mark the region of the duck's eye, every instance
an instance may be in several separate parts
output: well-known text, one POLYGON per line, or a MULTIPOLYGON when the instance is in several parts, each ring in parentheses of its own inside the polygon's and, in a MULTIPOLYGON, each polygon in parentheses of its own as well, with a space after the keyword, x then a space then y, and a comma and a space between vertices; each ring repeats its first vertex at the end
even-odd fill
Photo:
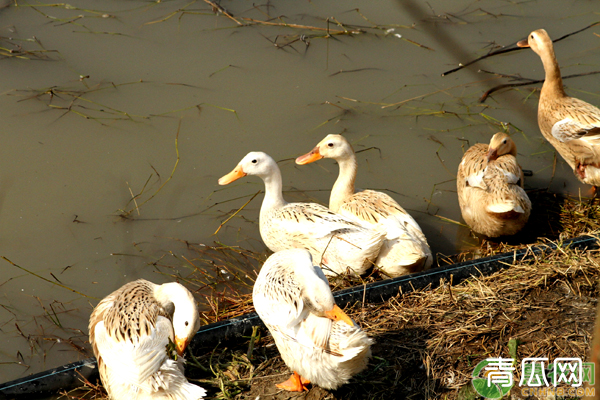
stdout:
POLYGON ((251 161, 253 162, 251 163, 256 164, 257 162, 257 160, 255 159, 251 161))
POLYGON ((185 325, 186 327, 190 324, 189 323, 188 321, 185 321, 185 325))
POLYGON ((502 143, 505 144, 507 143, 507 141, 505 138, 502 143))
POLYGON ((534 35, 532 33, 531 38, 532 39, 534 39, 534 35))
POLYGON ((330 148, 334 146, 334 144, 332 143, 328 143, 328 147, 330 147, 330 148))

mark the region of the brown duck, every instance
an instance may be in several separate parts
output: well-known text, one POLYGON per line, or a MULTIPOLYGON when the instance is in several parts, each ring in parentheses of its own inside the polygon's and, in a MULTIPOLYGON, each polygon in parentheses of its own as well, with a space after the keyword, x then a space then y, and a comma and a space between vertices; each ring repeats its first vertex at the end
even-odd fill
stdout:
POLYGON ((543 135, 550 142, 573 169, 575 174, 580 181, 595 187, 600 186, 600 109, 584 101, 569 96, 565 93, 558 63, 555 57, 552 41, 544 28, 532 32, 526 40, 518 42, 519 47, 531 47, 541 58, 545 72, 545 79, 541 92, 538 109, 538 124, 543 135))
POLYGON ((485 144, 476 144, 466 151, 458 168, 457 183, 457 189, 460 208, 463 218, 472 230, 479 234, 491 237, 495 237, 515 234, 520 231, 528 220, 531 210, 531 203, 523 188, 524 175, 516 159, 516 145, 506 133, 496 133, 492 138, 489 146, 485 144))

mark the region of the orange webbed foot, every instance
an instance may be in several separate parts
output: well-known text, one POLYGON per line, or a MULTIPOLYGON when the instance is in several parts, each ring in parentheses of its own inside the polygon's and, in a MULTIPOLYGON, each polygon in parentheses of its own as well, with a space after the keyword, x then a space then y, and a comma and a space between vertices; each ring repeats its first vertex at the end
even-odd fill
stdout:
POLYGON ((275 385, 279 388, 289 391, 297 392, 308 391, 308 387, 304 386, 310 384, 310 381, 302 377, 294 371, 293 373, 287 381, 275 385))

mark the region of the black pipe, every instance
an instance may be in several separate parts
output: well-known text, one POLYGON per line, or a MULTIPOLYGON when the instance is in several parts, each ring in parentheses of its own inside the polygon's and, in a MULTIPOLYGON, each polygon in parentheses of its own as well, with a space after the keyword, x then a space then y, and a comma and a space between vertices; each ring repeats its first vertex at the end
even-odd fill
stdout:
MULTIPOLYGON (((472 276, 486 276, 509 267, 513 263, 523 261, 546 252, 552 251, 559 247, 564 248, 590 249, 599 247, 597 237, 587 236, 580 236, 557 244, 539 245, 528 248, 449 265, 395 278, 371 283, 335 292, 334 296, 338 305, 342 307, 359 302, 372 303, 381 303, 398 294, 425 288, 430 284, 432 288, 439 286, 441 280, 445 279, 454 285, 472 276)), ((220 341, 250 335, 252 331, 252 326, 263 325, 257 314, 253 312, 245 315, 205 326, 200 328, 190 345, 193 350, 200 347, 213 346, 220 341)))
POLYGON ((66 390, 84 385, 80 380, 84 378, 92 382, 96 381, 98 374, 96 360, 95 358, 89 358, 84 360, 64 365, 60 367, 35 374, 5 383, 0 385, 0 399, 31 399, 48 396, 61 390, 66 390))
MULTIPOLYGON (((598 238, 590 236, 580 236, 557 244, 539 245, 529 248, 450 265, 392 279, 374 282, 363 286, 355 287, 335 292, 336 303, 341 307, 356 303, 380 303, 400 293, 405 293, 430 286, 437 287, 443 279, 455 285, 472 276, 486 276, 509 267, 513 263, 523 261, 546 252, 552 251, 559 247, 585 249, 598 248, 598 238)), ((2 384, 0 384, 0 399, 29 399, 81 386, 80 375, 94 383, 98 375, 95 358, 84 360, 2 384)), ((201 327, 189 345, 190 351, 195 354, 199 348, 213 346, 222 341, 251 335, 252 326, 263 326, 262 322, 254 311, 245 315, 201 327)))

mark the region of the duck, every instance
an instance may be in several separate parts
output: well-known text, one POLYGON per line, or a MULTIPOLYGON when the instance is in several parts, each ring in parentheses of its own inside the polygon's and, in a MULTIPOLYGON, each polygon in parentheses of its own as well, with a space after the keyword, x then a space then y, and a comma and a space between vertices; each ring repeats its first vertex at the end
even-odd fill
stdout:
POLYGON ((290 249, 273 253, 263 265, 254 284, 252 296, 255 310, 270 332, 285 364, 293 371, 289 379, 275 386, 288 391, 305 391, 310 383, 326 389, 334 390, 349 381, 351 377, 365 369, 371 354, 372 339, 336 304, 327 279, 320 267, 314 265, 310 252, 305 249, 290 249))
POLYGON ((524 180, 524 174, 516 159, 517 149, 513 140, 506 133, 498 132, 492 138, 489 145, 480 143, 472 146, 466 151, 458 168, 457 181, 457 190, 459 203, 463 219, 474 232, 492 238, 516 234, 524 227, 530 215, 532 206, 529 198, 523 188, 524 180))
POLYGON ((418 224, 391 196, 382 192, 371 190, 355 191, 355 184, 357 169, 357 162, 355 153, 350 143, 340 134, 330 134, 317 144, 312 151, 297 158, 296 163, 300 165, 308 164, 324 158, 334 159, 339 164, 339 173, 331 191, 329 202, 329 208, 334 212, 354 220, 360 224, 371 229, 375 229, 379 226, 383 226, 386 236, 375 264, 380 271, 392 278, 430 268, 433 262, 432 254, 426 238, 418 224))
POLYGON ((289 203, 284 200, 282 192, 282 179, 280 170, 275 161, 264 152, 249 152, 230 173, 220 178, 218 183, 223 186, 249 174, 261 177, 265 185, 265 194, 259 214, 259 227, 262 240, 269 249, 274 252, 292 248, 305 248, 310 252, 315 262, 323 266, 326 275, 331 276, 347 273, 351 275, 362 275, 372 266, 382 246, 385 233, 381 231, 368 229, 348 218, 333 212, 323 205, 312 203, 289 203))
POLYGON ((555 148, 572 169, 576 177, 583 183, 592 185, 595 193, 600 183, 600 109, 582 100, 567 95, 564 89, 559 65, 555 56, 552 40, 544 29, 539 29, 530 33, 528 38, 517 43, 518 47, 529 47, 540 56, 545 70, 545 78, 540 95, 538 107, 538 123, 541 133, 555 148))
POLYGON ((144 279, 140 279, 125 284, 101 300, 91 314, 89 324, 89 339, 96 357, 101 380, 111 400, 194 400, 203 399, 206 394, 206 390, 187 381, 184 375, 184 351, 200 325, 197 307, 192 294, 181 284, 174 282, 158 285, 144 279), (168 346, 173 347, 173 352, 168 351, 168 346))

